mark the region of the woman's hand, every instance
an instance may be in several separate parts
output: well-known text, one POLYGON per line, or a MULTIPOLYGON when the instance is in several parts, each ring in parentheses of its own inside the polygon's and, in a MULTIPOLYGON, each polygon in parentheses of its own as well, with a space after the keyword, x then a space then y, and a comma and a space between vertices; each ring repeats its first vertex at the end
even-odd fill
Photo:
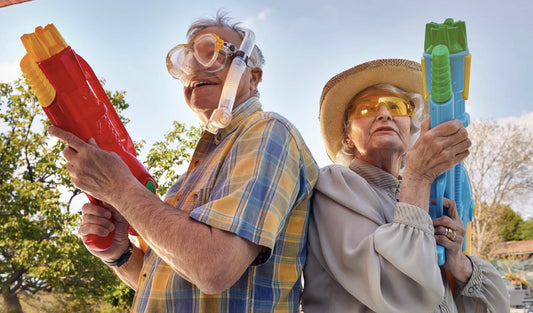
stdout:
POLYGON ((469 149, 472 143, 468 138, 468 134, 461 121, 457 120, 448 121, 430 129, 430 118, 428 115, 421 125, 421 135, 414 145, 407 151, 405 169, 403 175, 400 196, 400 201, 417 206, 426 211, 429 211, 429 198, 431 189, 431 185, 438 176, 463 161, 469 154, 469 149))
MULTIPOLYGON (((471 262, 462 252, 462 246, 466 232, 462 221, 457 211, 456 203, 450 199, 444 198, 443 200, 443 204, 446 209, 447 214, 433 220, 436 242, 445 248, 446 260, 444 266, 457 280, 464 283, 468 281, 472 273, 472 266, 471 262)), ((434 204, 436 199, 431 199, 434 204)))
POLYGON ((463 161, 469 154, 469 149, 471 145, 467 132, 461 121, 457 120, 448 121, 430 129, 430 118, 428 115, 421 124, 421 133, 419 139, 407 153, 405 171, 411 175, 415 176, 419 179, 427 181, 431 183, 441 174, 463 161))

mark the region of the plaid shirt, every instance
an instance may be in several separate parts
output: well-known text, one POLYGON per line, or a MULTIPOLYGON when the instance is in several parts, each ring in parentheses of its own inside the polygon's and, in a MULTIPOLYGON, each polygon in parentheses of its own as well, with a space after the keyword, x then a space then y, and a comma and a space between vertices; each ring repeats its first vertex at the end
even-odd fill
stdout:
POLYGON ((264 113, 257 98, 252 97, 238 107, 229 126, 220 130, 217 135, 204 132, 197 146, 188 170, 167 193, 165 201, 176 208, 190 213, 190 217, 200 222, 235 234, 263 247, 262 252, 234 285, 220 294, 206 295, 195 286, 181 277, 150 249, 146 253, 137 291, 132 308, 134 312, 226 312, 230 313, 253 312, 298 312, 302 268, 305 262, 308 214, 308 201, 317 178, 317 166, 299 133, 286 119, 274 113, 264 113))

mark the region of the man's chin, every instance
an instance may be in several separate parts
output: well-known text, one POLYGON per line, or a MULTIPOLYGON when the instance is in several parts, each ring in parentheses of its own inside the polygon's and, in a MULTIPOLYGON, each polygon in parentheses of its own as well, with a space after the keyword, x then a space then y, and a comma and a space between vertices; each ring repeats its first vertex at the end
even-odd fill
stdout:
POLYGON ((214 109, 212 108, 190 107, 193 111, 200 119, 203 124, 206 125, 209 120, 209 119, 214 111, 214 109))

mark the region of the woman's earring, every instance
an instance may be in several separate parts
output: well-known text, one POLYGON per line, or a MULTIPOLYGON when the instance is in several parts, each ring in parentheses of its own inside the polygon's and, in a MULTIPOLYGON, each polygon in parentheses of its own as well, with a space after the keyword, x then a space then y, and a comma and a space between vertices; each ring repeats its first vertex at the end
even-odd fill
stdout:
POLYGON ((353 147, 354 146, 353 143, 349 137, 346 137, 344 140, 346 144, 350 147, 353 147))

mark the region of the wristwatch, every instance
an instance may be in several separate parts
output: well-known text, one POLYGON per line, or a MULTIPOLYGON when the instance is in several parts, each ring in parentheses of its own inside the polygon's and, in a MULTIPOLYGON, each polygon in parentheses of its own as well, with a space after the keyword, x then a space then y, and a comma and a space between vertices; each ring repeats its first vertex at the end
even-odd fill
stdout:
POLYGON ((129 242, 128 248, 119 258, 114 261, 110 262, 104 261, 102 260, 104 263, 110 266, 115 267, 119 267, 126 263, 129 259, 132 254, 133 250, 131 242, 129 242))

